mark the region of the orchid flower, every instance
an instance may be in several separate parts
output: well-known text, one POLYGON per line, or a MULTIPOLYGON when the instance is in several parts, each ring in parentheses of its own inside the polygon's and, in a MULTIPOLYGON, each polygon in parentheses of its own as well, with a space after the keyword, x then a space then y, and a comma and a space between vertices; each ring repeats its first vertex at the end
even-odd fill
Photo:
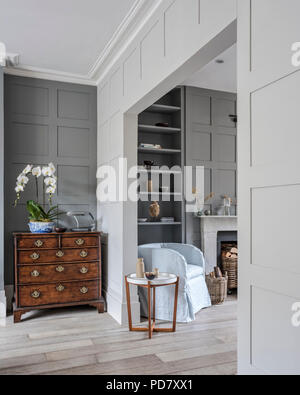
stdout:
POLYGON ((41 167, 39 166, 32 169, 32 175, 38 178, 41 176, 42 172, 41 167))

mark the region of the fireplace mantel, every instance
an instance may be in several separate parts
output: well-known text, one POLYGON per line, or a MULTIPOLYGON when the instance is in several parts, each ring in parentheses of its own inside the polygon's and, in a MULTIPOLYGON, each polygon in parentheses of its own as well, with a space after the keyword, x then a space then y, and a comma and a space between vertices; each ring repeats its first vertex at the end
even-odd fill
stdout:
POLYGON ((238 227, 238 216, 204 216, 202 217, 198 217, 200 220, 201 246, 203 252, 205 257, 206 263, 206 272, 207 274, 213 271, 215 266, 217 266, 217 246, 218 232, 225 231, 237 231, 238 227))

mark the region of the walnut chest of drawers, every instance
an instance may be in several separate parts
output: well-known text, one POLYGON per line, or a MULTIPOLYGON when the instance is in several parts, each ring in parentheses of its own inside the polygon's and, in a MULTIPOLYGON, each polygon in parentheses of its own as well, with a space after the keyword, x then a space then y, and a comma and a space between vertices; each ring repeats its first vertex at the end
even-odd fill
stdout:
POLYGON ((54 233, 48 234, 14 233, 15 292, 14 317, 14 322, 20 322, 23 314, 31 310, 44 309, 81 305, 91 305, 97 307, 99 313, 104 313, 104 301, 102 297, 101 282, 101 247, 100 232, 72 233, 60 234, 54 233))

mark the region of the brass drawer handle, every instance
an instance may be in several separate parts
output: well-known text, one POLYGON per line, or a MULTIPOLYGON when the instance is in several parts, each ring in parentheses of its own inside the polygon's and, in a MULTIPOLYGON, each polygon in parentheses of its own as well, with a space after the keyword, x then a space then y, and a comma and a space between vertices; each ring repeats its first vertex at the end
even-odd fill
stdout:
POLYGON ((80 290, 81 293, 83 294, 87 294, 88 292, 88 288, 86 287, 82 287, 80 290))
POLYGON ((65 255, 63 251, 58 251, 56 254, 57 257, 60 258, 61 258, 65 255))
POLYGON ((84 245, 85 241, 82 239, 78 239, 74 242, 79 246, 80 246, 84 245))
POLYGON ((60 285, 57 286, 56 289, 58 292, 62 292, 66 289, 65 288, 64 286, 60 284, 60 285))
POLYGON ((83 274, 87 274, 88 272, 88 268, 84 267, 83 266, 80 270, 80 273, 83 274))
POLYGON ((36 278, 37 277, 41 276, 40 275, 40 274, 37 270, 33 270, 31 273, 31 276, 36 278))
POLYGON ((36 240, 34 244, 35 244, 35 246, 39 248, 42 247, 44 243, 42 243, 44 242, 40 240, 36 240))
POLYGON ((82 251, 81 250, 80 255, 82 258, 86 258, 88 256, 88 252, 86 251, 82 251))
POLYGON ((65 272, 63 271, 65 270, 63 266, 58 266, 57 268, 56 266, 56 271, 59 273, 65 272))
POLYGON ((34 252, 34 253, 30 255, 30 258, 34 260, 36 260, 40 258, 40 255, 38 253, 34 252))
POLYGON ((40 297, 40 292, 36 290, 37 291, 35 291, 31 294, 32 298, 37 299, 40 297))

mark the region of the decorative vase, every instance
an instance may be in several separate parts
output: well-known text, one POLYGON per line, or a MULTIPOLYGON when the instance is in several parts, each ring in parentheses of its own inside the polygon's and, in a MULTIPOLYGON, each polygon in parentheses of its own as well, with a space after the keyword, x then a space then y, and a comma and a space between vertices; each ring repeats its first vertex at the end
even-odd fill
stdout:
POLYGON ((156 220, 159 216, 160 214, 160 207, 158 203, 159 202, 154 202, 150 205, 149 209, 149 213, 152 219, 156 220))
POLYGON ((29 222, 28 225, 31 232, 32 233, 52 233, 54 225, 54 222, 29 222))
POLYGON ((144 260, 143 258, 139 258, 136 266, 136 274, 137 278, 144 278, 145 270, 144 260))

